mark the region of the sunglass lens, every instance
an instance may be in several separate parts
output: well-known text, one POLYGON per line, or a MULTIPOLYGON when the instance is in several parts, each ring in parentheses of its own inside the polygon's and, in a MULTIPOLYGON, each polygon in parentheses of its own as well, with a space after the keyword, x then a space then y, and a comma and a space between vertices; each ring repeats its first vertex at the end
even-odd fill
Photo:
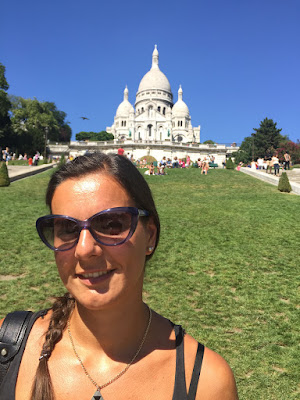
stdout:
POLYGON ((43 221, 41 228, 42 234, 45 240, 54 248, 60 250, 66 250, 72 247, 72 246, 77 239, 78 238, 79 230, 76 222, 67 218, 51 218, 51 219, 43 221))
POLYGON ((129 212, 119 211, 111 211, 98 215, 93 218, 91 223, 91 227, 93 231, 102 243, 110 245, 116 244, 121 242, 126 239, 129 234, 131 228, 132 216, 129 212))

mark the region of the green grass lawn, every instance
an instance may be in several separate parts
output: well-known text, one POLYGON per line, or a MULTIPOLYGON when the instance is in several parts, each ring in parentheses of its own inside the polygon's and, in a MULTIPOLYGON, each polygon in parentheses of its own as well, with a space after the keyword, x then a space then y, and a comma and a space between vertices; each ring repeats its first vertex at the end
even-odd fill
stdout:
MULTIPOLYGON (((198 169, 183 170, 168 170, 168 176, 145 176, 153 192, 161 219, 162 229, 161 239, 157 252, 146 268, 145 289, 145 298, 151 307, 177 323, 181 324, 197 339, 221 354, 233 368, 237 381, 240 399, 254 400, 261 399, 291 400, 299 398, 299 301, 297 304, 297 291, 299 283, 300 215, 300 197, 292 194, 280 193, 277 188, 238 172, 227 170, 210 170, 208 176, 201 175, 198 169)), ((63 289, 57 276, 53 255, 40 241, 35 230, 35 219, 48 212, 44 204, 44 194, 51 170, 38 175, 15 182, 8 187, 0 188, 0 205, 1 213, 0 236, 0 316, 16 309, 31 309, 36 310, 49 305, 53 297, 62 293, 63 289)))

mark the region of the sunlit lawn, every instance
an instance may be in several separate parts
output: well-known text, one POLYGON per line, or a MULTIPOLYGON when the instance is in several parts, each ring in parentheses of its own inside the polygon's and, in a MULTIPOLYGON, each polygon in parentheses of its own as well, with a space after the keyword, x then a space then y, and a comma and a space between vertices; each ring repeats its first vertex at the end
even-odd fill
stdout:
MULTIPOLYGON (((280 193, 277 188, 235 171, 211 170, 208 176, 201 175, 198 169, 168 171, 168 176, 151 176, 146 177, 152 189, 161 218, 162 234, 158 251, 146 268, 145 298, 151 307, 177 323, 181 323, 193 336, 221 354, 233 368, 237 380, 240 398, 249 400, 266 399, 287 400, 299 398, 300 391, 297 387, 299 380, 299 304, 297 300, 297 288, 299 283, 300 213, 300 196, 280 193)), ((38 309, 48 306, 54 296, 62 293, 63 289, 57 276, 52 253, 43 246, 35 231, 35 219, 48 212, 44 204, 45 187, 52 171, 48 171, 36 176, 15 182, 9 187, 0 189, 1 224, 0 229, 0 316, 14 309, 38 309)))

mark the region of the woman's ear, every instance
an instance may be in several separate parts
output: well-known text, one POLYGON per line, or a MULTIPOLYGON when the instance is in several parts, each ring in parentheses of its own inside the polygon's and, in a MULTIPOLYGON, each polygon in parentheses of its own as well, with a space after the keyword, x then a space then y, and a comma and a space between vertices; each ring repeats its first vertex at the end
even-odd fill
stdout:
POLYGON ((154 221, 153 217, 149 217, 146 227, 147 232, 148 236, 147 246, 146 251, 146 255, 150 255, 153 251, 155 247, 156 242, 157 228, 154 222, 154 221))

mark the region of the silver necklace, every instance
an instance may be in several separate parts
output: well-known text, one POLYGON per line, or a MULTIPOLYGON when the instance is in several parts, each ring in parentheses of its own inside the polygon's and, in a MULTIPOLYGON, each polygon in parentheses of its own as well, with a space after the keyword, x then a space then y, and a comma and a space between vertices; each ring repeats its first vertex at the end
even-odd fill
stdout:
POLYGON ((84 365, 76 350, 73 339, 70 329, 70 319, 68 319, 67 326, 68 333, 70 340, 74 353, 78 360, 85 374, 91 382, 97 389, 100 393, 100 389, 101 389, 109 385, 125 374, 125 373, 129 368, 135 360, 139 354, 143 346, 145 341, 148 334, 152 319, 152 311, 148 306, 149 314, 149 319, 148 324, 141 342, 135 354, 131 360, 122 371, 118 373, 118 374, 108 381, 101 385, 98 384, 91 376, 84 365))

